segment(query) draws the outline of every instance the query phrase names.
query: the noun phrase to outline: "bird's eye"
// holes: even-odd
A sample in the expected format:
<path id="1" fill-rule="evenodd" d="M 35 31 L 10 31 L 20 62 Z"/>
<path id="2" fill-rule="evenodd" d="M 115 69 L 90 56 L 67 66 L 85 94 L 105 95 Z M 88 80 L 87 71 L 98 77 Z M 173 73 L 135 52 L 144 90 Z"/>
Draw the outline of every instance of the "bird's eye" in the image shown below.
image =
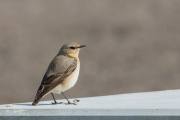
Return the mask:
<path id="1" fill-rule="evenodd" d="M 76 48 L 72 46 L 70 48 L 74 50 Z"/>

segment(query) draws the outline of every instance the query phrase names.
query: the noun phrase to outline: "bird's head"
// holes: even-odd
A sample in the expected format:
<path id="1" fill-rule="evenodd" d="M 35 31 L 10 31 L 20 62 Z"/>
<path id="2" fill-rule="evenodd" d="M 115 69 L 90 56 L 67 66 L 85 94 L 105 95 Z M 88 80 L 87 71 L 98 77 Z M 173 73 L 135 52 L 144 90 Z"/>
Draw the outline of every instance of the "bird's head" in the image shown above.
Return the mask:
<path id="1" fill-rule="evenodd" d="M 79 51 L 81 48 L 87 46 L 85 45 L 80 45 L 76 43 L 72 42 L 68 43 L 67 43 L 62 46 L 60 50 L 59 54 L 63 54 L 63 55 L 71 57 L 76 57 L 74 58 L 78 57 Z"/>

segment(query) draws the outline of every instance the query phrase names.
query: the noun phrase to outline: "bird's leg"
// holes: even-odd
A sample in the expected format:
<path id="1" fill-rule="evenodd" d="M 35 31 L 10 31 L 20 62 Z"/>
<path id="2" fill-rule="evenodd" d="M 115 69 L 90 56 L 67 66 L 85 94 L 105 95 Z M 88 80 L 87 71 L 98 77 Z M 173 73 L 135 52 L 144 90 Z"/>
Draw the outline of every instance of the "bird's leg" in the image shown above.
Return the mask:
<path id="1" fill-rule="evenodd" d="M 54 100 L 54 103 L 51 104 L 65 104 L 62 102 L 57 103 L 53 94 L 54 93 L 51 93 Z"/>
<path id="2" fill-rule="evenodd" d="M 61 92 L 64 97 L 65 97 L 68 102 L 67 104 L 70 104 L 77 105 L 77 102 L 79 102 L 79 100 L 74 100 L 74 103 L 71 103 L 64 94 L 65 93 Z"/>
<path id="3" fill-rule="evenodd" d="M 64 97 L 65 97 L 68 102 L 68 104 L 72 104 L 71 103 L 64 94 L 65 93 L 61 92 Z"/>
<path id="4" fill-rule="evenodd" d="M 54 103 L 51 103 L 55 105 L 56 104 L 65 104 L 62 102 L 57 103 L 53 94 L 54 93 L 51 93 L 54 100 Z"/>
<path id="5" fill-rule="evenodd" d="M 53 94 L 52 92 L 51 94 L 54 100 L 54 103 L 51 104 L 57 104 L 57 103 Z"/>

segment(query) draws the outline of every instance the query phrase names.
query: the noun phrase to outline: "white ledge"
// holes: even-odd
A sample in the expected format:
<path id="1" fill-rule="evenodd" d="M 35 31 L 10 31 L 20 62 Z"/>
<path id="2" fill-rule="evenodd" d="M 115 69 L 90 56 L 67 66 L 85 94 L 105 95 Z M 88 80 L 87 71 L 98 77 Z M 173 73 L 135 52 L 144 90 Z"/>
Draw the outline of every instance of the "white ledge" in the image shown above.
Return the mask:
<path id="1" fill-rule="evenodd" d="M 26 119 L 33 119 L 29 116 L 40 117 L 39 116 L 43 117 L 43 116 L 47 119 L 53 119 L 48 117 L 50 117 L 55 116 L 53 117 L 64 116 L 80 116 L 90 116 L 88 117 L 96 116 L 94 117 L 100 116 L 123 117 L 123 116 L 127 118 L 128 116 L 133 119 L 135 119 L 131 117 L 146 117 L 144 116 L 153 117 L 169 117 L 171 116 L 170 120 L 172 120 L 173 115 L 177 119 L 180 115 L 180 90 L 170 90 L 166 91 L 150 92 L 141 93 L 123 94 L 117 95 L 103 96 L 97 97 L 81 98 L 77 98 L 81 101 L 76 105 L 61 105 L 63 104 L 54 105 L 50 104 L 54 101 L 44 101 L 40 102 L 38 106 L 32 106 L 31 103 L 22 103 L 12 104 L 0 105 L 0 119 L 4 117 L 4 119 L 14 119 L 11 117 L 20 117 L 24 116 L 25 117 L 29 117 Z M 57 102 L 66 102 L 66 100 L 57 100 Z M 74 99 L 70 99 L 71 101 Z M 102 118 L 100 119 L 104 119 L 106 118 Z M 101 118 L 96 118 L 99 119 Z M 136 118 L 139 119 L 141 118 Z"/>

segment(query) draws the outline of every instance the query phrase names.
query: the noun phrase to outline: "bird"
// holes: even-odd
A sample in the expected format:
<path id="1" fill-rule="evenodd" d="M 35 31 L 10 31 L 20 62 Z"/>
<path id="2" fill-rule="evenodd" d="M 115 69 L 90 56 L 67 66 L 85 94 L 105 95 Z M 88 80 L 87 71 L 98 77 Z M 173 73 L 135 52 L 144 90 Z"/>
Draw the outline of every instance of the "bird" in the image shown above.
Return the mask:
<path id="1" fill-rule="evenodd" d="M 66 99 L 68 103 L 66 104 L 73 104 L 67 98 L 64 93 L 67 89 L 68 90 L 74 86 L 78 79 L 80 68 L 80 62 L 78 56 L 80 49 L 86 46 L 87 45 L 80 45 L 74 42 L 69 42 L 71 43 L 67 43 L 62 46 L 58 53 L 50 63 L 45 73 L 41 83 L 38 89 L 33 103 L 32 104 L 32 105 L 36 105 L 39 103 L 40 99 L 47 95 L 47 94 L 51 93 L 52 96 L 54 100 L 54 103 L 52 104 L 58 104 L 55 99 L 54 94 L 62 94 Z"/>

